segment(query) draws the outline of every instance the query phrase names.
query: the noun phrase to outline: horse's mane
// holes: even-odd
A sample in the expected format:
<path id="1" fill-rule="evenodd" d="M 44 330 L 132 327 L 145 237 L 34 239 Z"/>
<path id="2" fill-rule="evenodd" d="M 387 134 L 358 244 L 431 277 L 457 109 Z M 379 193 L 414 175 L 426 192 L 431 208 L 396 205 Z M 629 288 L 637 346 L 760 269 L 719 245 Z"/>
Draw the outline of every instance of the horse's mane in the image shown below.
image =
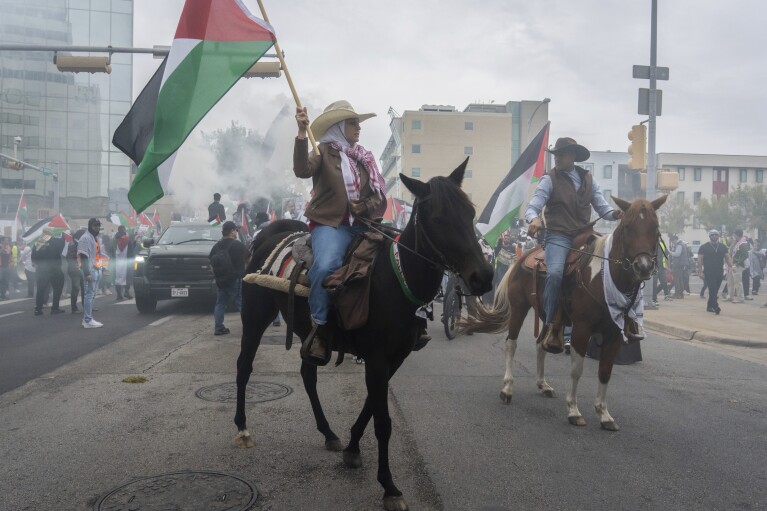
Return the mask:
<path id="1" fill-rule="evenodd" d="M 448 178 L 443 176 L 438 176 L 429 180 L 430 194 L 432 199 L 431 210 L 434 215 L 443 217 L 446 211 L 454 211 L 458 209 L 471 209 L 473 218 L 474 206 L 466 193 L 458 186 Z"/>

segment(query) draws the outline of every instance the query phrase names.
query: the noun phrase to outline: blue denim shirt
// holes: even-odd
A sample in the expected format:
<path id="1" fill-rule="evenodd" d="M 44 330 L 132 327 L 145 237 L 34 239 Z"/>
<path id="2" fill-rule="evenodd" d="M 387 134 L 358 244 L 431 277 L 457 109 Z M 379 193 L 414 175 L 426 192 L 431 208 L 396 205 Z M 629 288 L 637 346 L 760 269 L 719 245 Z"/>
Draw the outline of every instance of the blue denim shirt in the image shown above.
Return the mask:
<path id="1" fill-rule="evenodd" d="M 551 195 L 553 190 L 553 184 L 550 175 L 546 174 L 541 178 L 525 212 L 525 218 L 528 223 L 540 215 Z M 591 204 L 599 216 L 610 221 L 614 219 L 609 213 L 615 209 L 607 203 L 602 193 L 601 188 L 595 180 L 592 180 L 592 191 Z M 573 181 L 576 191 L 580 189 L 582 183 L 581 178 L 579 173 L 573 169 L 565 174 Z"/>

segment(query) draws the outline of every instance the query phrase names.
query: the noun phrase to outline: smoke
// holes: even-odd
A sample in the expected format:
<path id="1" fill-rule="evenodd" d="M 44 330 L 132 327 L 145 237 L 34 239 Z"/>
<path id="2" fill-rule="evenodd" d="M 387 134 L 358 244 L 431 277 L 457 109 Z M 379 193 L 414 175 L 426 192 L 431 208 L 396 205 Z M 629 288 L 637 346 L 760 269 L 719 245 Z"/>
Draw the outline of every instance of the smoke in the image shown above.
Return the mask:
<path id="1" fill-rule="evenodd" d="M 213 193 L 220 192 L 229 217 L 239 202 L 246 201 L 252 203 L 274 200 L 279 209 L 279 198 L 300 195 L 308 200 L 311 180 L 298 180 L 293 173 L 293 147 L 296 131 L 294 108 L 285 96 L 280 95 L 258 103 L 240 102 L 236 113 L 231 111 L 227 128 L 234 126 L 233 120 L 242 127 L 253 131 L 246 144 L 229 144 L 219 138 L 219 158 L 209 141 L 213 131 L 221 132 L 222 128 L 216 125 L 212 131 L 197 129 L 185 142 L 178 154 L 169 183 L 173 200 L 177 205 L 179 211 L 185 211 L 187 216 L 207 218 L 207 206 L 212 200 Z M 239 119 L 260 121 L 260 125 L 248 126 Z M 220 119 L 225 116 L 226 112 L 218 112 L 216 117 Z"/>

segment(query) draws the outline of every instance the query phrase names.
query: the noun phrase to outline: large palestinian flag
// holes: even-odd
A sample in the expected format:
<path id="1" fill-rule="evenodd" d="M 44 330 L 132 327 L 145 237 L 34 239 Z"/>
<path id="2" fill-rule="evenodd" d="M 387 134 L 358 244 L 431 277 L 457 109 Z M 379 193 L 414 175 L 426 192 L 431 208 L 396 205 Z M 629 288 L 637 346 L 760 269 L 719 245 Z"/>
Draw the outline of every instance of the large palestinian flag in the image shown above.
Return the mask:
<path id="1" fill-rule="evenodd" d="M 105 219 L 109 222 L 119 226 L 120 224 L 128 229 L 135 229 L 136 224 L 131 218 L 131 217 L 122 211 L 119 212 L 110 212 Z"/>
<path id="2" fill-rule="evenodd" d="M 40 220 L 29 228 L 22 236 L 23 240 L 29 245 L 33 245 L 43 233 L 44 228 L 50 227 L 52 231 L 52 236 L 57 237 L 64 233 L 70 232 L 70 227 L 62 215 L 58 213 L 58 215 Z"/>
<path id="3" fill-rule="evenodd" d="M 494 193 L 479 218 L 476 227 L 491 246 L 495 247 L 501 234 L 512 226 L 519 216 L 521 207 L 527 202 L 529 188 L 545 174 L 545 152 L 548 142 L 549 129 L 550 123 L 547 123 L 526 148 Z"/>
<path id="4" fill-rule="evenodd" d="M 112 142 L 119 148 L 132 148 L 125 152 L 140 164 L 128 194 L 129 200 L 139 214 L 167 192 L 169 179 L 177 150 L 211 108 L 218 102 L 247 70 L 260 59 L 273 44 L 274 34 L 271 26 L 250 13 L 240 0 L 186 0 L 172 45 L 163 70 L 160 86 L 156 87 L 156 74 L 139 97 L 124 121 L 130 127 L 120 131 L 121 140 Z M 142 144 L 131 142 L 146 135 L 146 130 L 137 129 L 130 117 L 154 109 L 152 134 L 143 155 L 139 154 Z M 154 97 L 152 91 L 156 88 L 158 94 Z"/>

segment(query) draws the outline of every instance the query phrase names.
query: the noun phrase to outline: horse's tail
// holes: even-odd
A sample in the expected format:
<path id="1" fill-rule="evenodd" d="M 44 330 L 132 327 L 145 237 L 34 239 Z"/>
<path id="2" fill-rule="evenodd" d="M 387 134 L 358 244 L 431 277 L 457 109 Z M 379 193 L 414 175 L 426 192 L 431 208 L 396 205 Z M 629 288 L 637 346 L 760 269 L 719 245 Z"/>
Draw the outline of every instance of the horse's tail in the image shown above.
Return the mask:
<path id="1" fill-rule="evenodd" d="M 488 308 L 478 302 L 475 314 L 461 320 L 458 325 L 458 333 L 500 333 L 508 330 L 511 316 L 511 304 L 509 298 L 509 286 L 511 281 L 515 280 L 523 265 L 515 262 L 505 274 L 499 284 L 494 294 L 494 300 L 491 308 Z"/>

